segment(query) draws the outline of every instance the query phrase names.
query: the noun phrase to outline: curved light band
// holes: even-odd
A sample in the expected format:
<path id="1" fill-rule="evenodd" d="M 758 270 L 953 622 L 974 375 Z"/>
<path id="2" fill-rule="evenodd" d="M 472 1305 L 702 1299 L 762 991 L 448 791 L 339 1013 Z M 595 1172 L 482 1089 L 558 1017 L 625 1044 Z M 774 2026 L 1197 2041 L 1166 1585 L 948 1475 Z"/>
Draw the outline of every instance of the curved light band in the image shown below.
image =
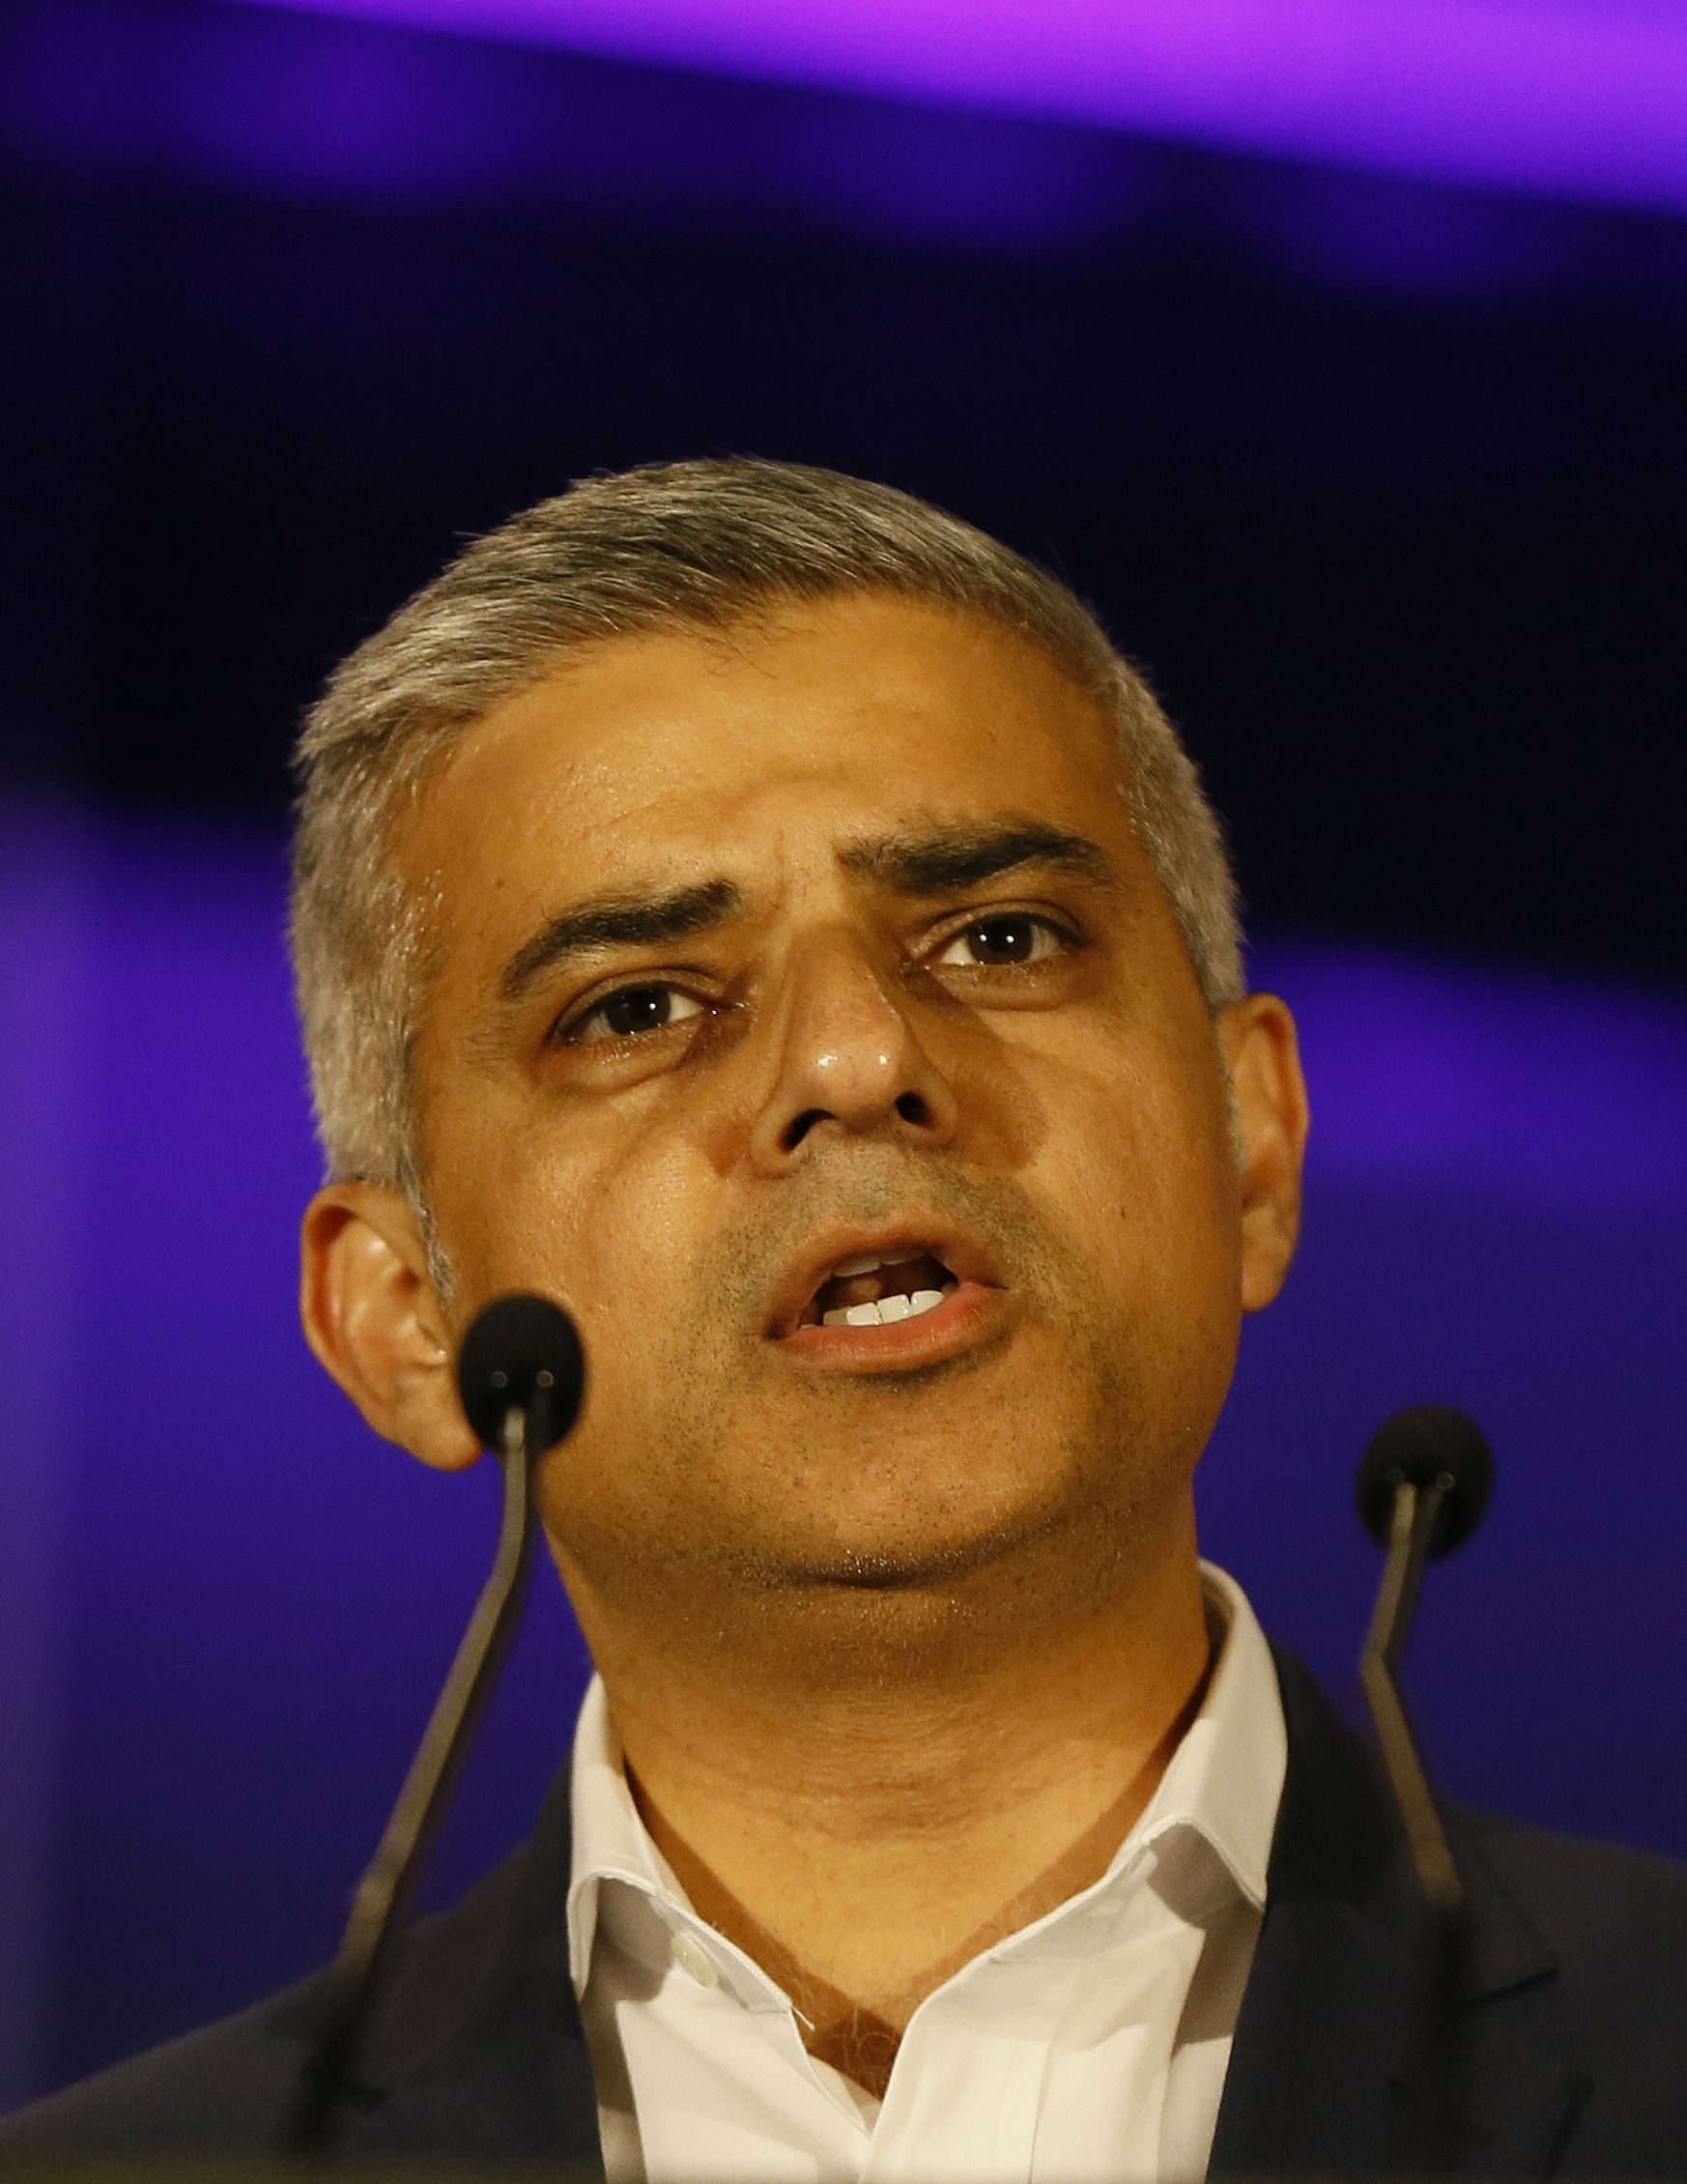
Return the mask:
<path id="1" fill-rule="evenodd" d="M 557 46 L 720 72 L 1060 118 L 1232 148 L 1463 183 L 1665 210 L 1687 210 L 1687 9 L 1673 0 L 303 0 L 320 12 Z"/>

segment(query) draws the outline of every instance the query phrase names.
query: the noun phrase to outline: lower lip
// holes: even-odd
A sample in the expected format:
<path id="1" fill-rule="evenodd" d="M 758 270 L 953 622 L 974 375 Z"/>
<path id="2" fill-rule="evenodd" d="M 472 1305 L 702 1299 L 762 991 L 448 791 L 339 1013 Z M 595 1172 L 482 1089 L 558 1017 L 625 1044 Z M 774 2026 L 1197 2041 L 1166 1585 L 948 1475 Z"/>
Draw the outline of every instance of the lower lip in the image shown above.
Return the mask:
<path id="1" fill-rule="evenodd" d="M 777 1340 L 778 1349 L 809 1365 L 851 1371 L 904 1371 L 940 1362 L 978 1345 L 1000 1329 L 1007 1307 L 1006 1293 L 998 1288 L 964 1280 L 939 1305 L 914 1317 L 870 1327 L 807 1325 Z"/>

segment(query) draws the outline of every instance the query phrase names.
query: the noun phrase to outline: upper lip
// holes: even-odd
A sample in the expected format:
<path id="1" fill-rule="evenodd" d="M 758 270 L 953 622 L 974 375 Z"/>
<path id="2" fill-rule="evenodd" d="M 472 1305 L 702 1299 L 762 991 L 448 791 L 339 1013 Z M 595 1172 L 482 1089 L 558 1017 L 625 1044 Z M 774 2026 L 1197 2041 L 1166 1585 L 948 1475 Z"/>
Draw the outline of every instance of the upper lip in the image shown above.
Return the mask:
<path id="1" fill-rule="evenodd" d="M 777 1339 L 794 1332 L 816 1290 L 840 1262 L 868 1254 L 891 1259 L 927 1252 L 940 1260 L 958 1279 L 986 1286 L 1001 1286 L 995 1262 L 987 1247 L 950 1218 L 915 1216 L 874 1225 L 840 1224 L 817 1232 L 787 1263 L 775 1287 L 768 1314 L 767 1333 Z"/>

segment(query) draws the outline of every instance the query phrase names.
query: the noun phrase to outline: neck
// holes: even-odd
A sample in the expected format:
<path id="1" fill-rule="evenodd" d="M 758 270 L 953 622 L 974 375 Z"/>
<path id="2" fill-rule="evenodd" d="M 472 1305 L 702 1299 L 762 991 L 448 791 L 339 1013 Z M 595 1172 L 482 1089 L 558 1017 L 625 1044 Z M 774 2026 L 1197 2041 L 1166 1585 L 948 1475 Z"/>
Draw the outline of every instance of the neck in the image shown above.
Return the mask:
<path id="1" fill-rule="evenodd" d="M 782 1984 L 812 2029 L 810 2046 L 880 2091 L 901 2031 L 916 2005 L 971 1957 L 1097 1880 L 1154 1793 L 1203 1687 L 1209 1650 L 1187 1502 L 1154 1548 L 1102 1585 L 1027 1568 L 924 1602 L 823 1598 L 752 1621 L 761 1644 L 708 1647 L 704 1618 L 687 1617 L 685 1630 L 633 1628 L 574 1587 L 644 1822 L 699 1911 Z"/>

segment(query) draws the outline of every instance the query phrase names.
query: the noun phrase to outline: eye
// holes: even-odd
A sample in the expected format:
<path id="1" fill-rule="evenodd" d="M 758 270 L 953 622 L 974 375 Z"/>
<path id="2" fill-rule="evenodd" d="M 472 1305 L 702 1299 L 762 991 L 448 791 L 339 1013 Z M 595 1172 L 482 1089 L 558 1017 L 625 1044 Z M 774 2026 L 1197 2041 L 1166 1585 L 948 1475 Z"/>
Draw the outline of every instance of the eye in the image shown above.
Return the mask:
<path id="1" fill-rule="evenodd" d="M 935 959 L 939 964 L 954 967 L 1002 967 L 1033 963 L 1071 950 L 1075 943 L 1072 935 L 1047 918 L 1029 912 L 1012 910 L 974 920 L 952 936 Z"/>
<path id="2" fill-rule="evenodd" d="M 565 1043 L 584 1044 L 618 1040 L 636 1040 L 703 1014 L 705 1005 L 694 995 L 667 983 L 651 982 L 623 987 L 603 997 L 560 1030 L 558 1035 Z"/>

